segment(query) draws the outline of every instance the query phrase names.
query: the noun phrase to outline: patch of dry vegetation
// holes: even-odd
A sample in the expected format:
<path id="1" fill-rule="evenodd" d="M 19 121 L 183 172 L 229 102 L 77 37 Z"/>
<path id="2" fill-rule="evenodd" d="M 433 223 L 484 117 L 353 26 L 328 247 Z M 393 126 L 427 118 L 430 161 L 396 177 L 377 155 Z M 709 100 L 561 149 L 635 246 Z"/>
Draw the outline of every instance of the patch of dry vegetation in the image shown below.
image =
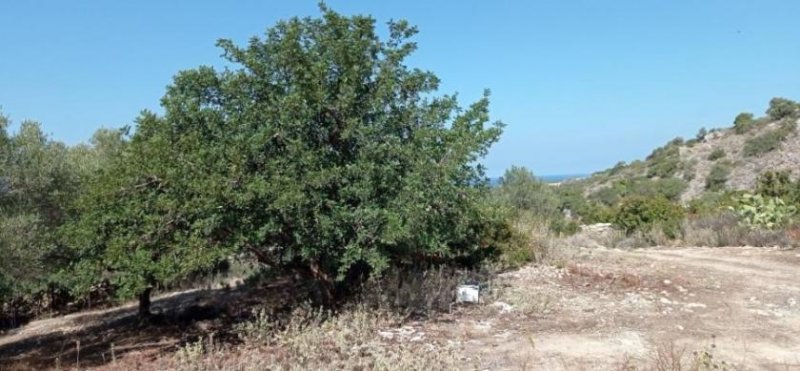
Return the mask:
<path id="1" fill-rule="evenodd" d="M 273 369 L 290 370 L 397 370 L 456 369 L 462 356 L 456 345 L 404 336 L 401 325 L 401 318 L 393 314 L 364 308 L 354 308 L 335 315 L 321 311 L 304 309 L 294 312 L 290 322 L 282 329 L 275 328 L 274 323 L 262 314 L 255 321 L 237 327 L 244 344 L 236 348 L 217 346 L 207 340 L 185 345 L 173 355 L 158 361 L 165 369 L 184 370 L 255 370 Z"/>

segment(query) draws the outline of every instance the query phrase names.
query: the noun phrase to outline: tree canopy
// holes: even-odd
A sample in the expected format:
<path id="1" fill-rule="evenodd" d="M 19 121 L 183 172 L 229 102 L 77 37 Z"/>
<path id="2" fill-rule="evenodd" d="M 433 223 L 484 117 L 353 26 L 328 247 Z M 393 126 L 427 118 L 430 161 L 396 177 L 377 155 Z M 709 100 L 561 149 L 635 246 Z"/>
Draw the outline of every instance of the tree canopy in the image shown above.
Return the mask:
<path id="1" fill-rule="evenodd" d="M 254 38 L 244 47 L 225 39 L 218 42 L 230 67 L 220 71 L 204 66 L 178 73 L 162 100 L 163 116 L 145 112 L 140 116 L 129 144 L 101 171 L 82 200 L 80 217 L 66 229 L 80 251 L 78 288 L 86 290 L 101 278 L 112 282 L 123 296 L 138 296 L 144 301 L 152 289 L 194 273 L 205 271 L 233 253 L 249 254 L 270 267 L 301 270 L 321 283 L 328 300 L 337 294 L 338 283 L 380 272 L 389 267 L 440 261 L 470 262 L 493 253 L 491 234 L 500 222 L 484 205 L 488 184 L 479 161 L 501 134 L 501 123 L 490 123 L 488 94 L 467 108 L 460 107 L 454 95 L 435 96 L 440 81 L 433 73 L 406 66 L 405 60 L 417 47 L 410 39 L 417 30 L 404 21 L 390 22 L 388 40 L 378 38 L 373 18 L 361 16 L 345 17 L 322 6 L 322 17 L 284 20 L 268 30 L 263 38 Z"/>

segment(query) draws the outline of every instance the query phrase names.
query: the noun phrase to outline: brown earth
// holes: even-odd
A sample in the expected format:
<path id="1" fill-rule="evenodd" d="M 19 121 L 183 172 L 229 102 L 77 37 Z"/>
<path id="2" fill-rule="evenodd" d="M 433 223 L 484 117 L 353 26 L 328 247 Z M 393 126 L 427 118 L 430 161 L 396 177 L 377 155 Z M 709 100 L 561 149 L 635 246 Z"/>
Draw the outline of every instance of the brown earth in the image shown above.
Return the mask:
<path id="1" fill-rule="evenodd" d="M 511 289 L 499 299 L 511 304 L 511 308 L 495 303 L 503 314 L 460 320 L 456 326 L 443 326 L 437 330 L 452 336 L 462 335 L 468 351 L 482 368 L 499 369 L 574 370 L 619 370 L 628 361 L 645 369 L 683 352 L 684 358 L 691 358 L 693 352 L 708 349 L 716 360 L 735 365 L 732 369 L 800 370 L 800 255 L 796 251 L 756 248 L 681 248 L 625 251 L 600 249 L 580 250 L 570 259 L 573 263 L 562 269 L 550 267 L 530 267 L 503 275 L 501 283 Z"/>
<path id="2" fill-rule="evenodd" d="M 561 259 L 565 266 L 530 266 L 500 275 L 485 298 L 485 305 L 457 310 L 446 320 L 412 322 L 399 329 L 387 329 L 386 335 L 396 341 L 426 342 L 438 346 L 444 343 L 461 350 L 465 369 L 520 370 L 619 370 L 634 365 L 642 369 L 655 368 L 658 363 L 693 358 L 693 352 L 708 350 L 715 362 L 724 362 L 733 369 L 776 370 L 800 370 L 800 252 L 775 249 L 732 247 L 728 248 L 684 248 L 639 250 L 593 249 L 575 249 Z M 215 320 L 200 321 L 184 328 L 139 331 L 130 323 L 135 308 L 129 306 L 107 311 L 86 313 L 33 322 L 13 333 L 0 337 L 0 369 L 56 367 L 56 361 L 71 368 L 81 358 L 81 367 L 99 366 L 110 361 L 110 342 L 119 349 L 115 357 L 124 357 L 125 349 L 141 348 L 172 352 L 181 339 L 173 335 L 215 325 Z M 193 305 L 199 308 L 216 308 L 240 301 L 243 308 L 246 294 L 226 290 L 221 303 L 207 304 L 220 294 L 203 290 L 183 293 L 160 299 L 157 304 L 166 307 Z M 76 355 L 76 339 L 91 345 Z M 223 316 L 236 317 L 227 308 Z M 152 362 L 140 368 L 157 367 Z"/>

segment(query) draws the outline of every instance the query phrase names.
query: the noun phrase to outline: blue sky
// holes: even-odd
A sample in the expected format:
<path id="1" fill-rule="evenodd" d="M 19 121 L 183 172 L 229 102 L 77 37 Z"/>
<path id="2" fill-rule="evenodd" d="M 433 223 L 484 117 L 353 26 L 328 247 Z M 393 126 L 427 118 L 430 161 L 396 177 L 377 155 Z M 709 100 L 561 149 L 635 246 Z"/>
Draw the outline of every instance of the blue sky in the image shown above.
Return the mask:
<path id="1" fill-rule="evenodd" d="M 741 110 L 762 114 L 773 95 L 800 100 L 800 29 L 797 25 L 800 1 L 747 1 L 743 0 L 669 1 L 624 0 L 606 1 L 402 1 L 394 2 L 329 0 L 330 7 L 347 14 L 373 14 L 381 28 L 388 19 L 405 18 L 419 27 L 419 50 L 409 63 L 433 71 L 443 79 L 442 92 L 458 92 L 464 105 L 477 98 L 485 87 L 492 90 L 492 116 L 508 124 L 504 136 L 485 161 L 493 177 L 512 164 L 527 166 L 538 174 L 585 173 L 609 167 L 618 161 L 640 158 L 675 136 L 691 137 L 702 127 L 728 126 Z M 5 1 L 0 8 L 0 107 L 15 123 L 27 119 L 38 120 L 53 138 L 70 143 L 85 142 L 98 127 L 116 127 L 130 123 L 141 109 L 158 110 L 158 101 L 175 72 L 200 65 L 220 65 L 219 50 L 213 46 L 216 39 L 225 37 L 242 43 L 283 18 L 318 14 L 316 1 L 31 1 Z"/>

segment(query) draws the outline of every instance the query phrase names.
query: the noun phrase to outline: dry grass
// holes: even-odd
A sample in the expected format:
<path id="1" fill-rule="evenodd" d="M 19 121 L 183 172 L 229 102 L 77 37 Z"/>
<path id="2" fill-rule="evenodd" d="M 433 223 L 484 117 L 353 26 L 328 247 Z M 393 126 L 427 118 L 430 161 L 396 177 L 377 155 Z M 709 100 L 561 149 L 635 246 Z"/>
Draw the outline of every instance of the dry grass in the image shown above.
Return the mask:
<path id="1" fill-rule="evenodd" d="M 427 339 L 422 341 L 420 334 L 405 336 L 398 316 L 384 312 L 377 312 L 363 308 L 354 308 L 335 315 L 321 311 L 304 308 L 293 313 L 291 321 L 286 327 L 279 329 L 262 314 L 254 322 L 240 326 L 238 330 L 244 343 L 236 347 L 215 345 L 211 339 L 204 339 L 184 346 L 171 356 L 161 358 L 144 368 L 155 366 L 165 370 L 264 370 L 269 369 L 292 370 L 392 370 L 457 369 L 462 358 L 458 346 Z M 120 369 L 136 365 L 117 364 Z"/>
<path id="2" fill-rule="evenodd" d="M 711 247 L 740 246 L 771 247 L 797 247 L 800 240 L 792 237 L 799 233 L 791 228 L 784 230 L 760 230 L 741 225 L 735 215 L 727 213 L 686 219 L 682 225 L 683 245 Z"/>
<path id="3" fill-rule="evenodd" d="M 715 355 L 716 345 L 712 337 L 711 344 L 698 351 L 688 352 L 685 347 L 679 347 L 673 342 L 658 344 L 646 360 L 635 360 L 629 357 L 625 357 L 618 367 L 619 371 L 717 371 L 730 371 L 741 370 L 742 368 L 735 364 L 718 359 Z"/>

